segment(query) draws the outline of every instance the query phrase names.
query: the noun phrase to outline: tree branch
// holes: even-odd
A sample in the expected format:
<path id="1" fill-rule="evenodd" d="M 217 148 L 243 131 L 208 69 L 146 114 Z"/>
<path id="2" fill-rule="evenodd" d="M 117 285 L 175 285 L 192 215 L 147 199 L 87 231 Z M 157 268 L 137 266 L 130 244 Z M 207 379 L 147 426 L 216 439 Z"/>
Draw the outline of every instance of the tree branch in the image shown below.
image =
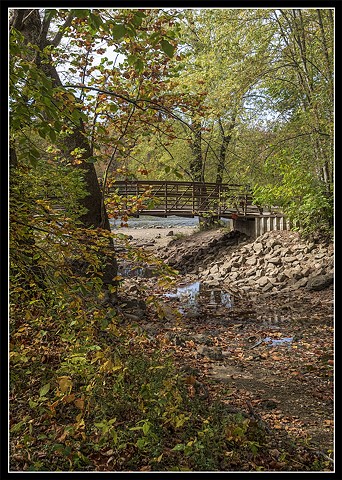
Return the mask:
<path id="1" fill-rule="evenodd" d="M 57 47 L 63 37 L 64 32 L 66 28 L 70 26 L 72 21 L 74 17 L 74 15 L 73 13 L 69 13 L 69 14 L 63 25 L 60 27 L 58 32 L 54 38 L 54 39 L 49 43 L 55 47 Z"/>

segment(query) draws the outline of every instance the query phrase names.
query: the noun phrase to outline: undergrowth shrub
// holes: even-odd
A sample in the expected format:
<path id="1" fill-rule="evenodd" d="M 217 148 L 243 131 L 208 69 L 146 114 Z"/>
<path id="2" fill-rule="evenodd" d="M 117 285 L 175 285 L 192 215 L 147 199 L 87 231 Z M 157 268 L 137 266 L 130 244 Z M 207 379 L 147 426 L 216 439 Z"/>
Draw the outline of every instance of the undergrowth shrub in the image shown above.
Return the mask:
<path id="1" fill-rule="evenodd" d="M 68 296 L 62 287 L 53 297 L 40 293 L 36 299 L 22 303 L 12 302 L 10 308 L 10 438 L 12 470 L 39 471 L 141 470 L 145 468 L 155 470 L 216 470 L 228 467 L 232 458 L 223 452 L 244 448 L 250 453 L 249 426 L 244 419 L 225 414 L 222 406 L 190 394 L 184 374 L 179 372 L 170 355 L 166 356 L 151 344 L 149 339 L 131 327 L 120 325 L 118 313 L 112 307 L 108 323 L 108 307 L 101 302 L 101 295 L 94 290 L 91 296 L 88 291 L 87 303 L 75 288 Z"/>

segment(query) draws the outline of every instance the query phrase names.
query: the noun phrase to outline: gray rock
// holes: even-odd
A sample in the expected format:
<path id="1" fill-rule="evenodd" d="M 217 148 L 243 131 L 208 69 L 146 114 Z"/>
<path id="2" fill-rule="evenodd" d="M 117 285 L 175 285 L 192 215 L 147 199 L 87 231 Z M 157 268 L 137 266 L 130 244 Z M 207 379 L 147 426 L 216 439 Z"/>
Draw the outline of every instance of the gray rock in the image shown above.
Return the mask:
<path id="1" fill-rule="evenodd" d="M 213 360 L 223 360 L 223 358 L 222 349 L 218 347 L 212 347 L 202 346 L 203 345 L 199 346 L 197 350 L 199 354 L 207 357 Z"/>
<path id="2" fill-rule="evenodd" d="M 331 273 L 326 275 L 320 275 L 313 277 L 309 278 L 307 283 L 306 288 L 311 291 L 317 291 L 322 290 L 328 287 L 333 284 L 334 277 Z"/>
<path id="3" fill-rule="evenodd" d="M 282 262 L 281 257 L 277 256 L 273 257 L 272 257 L 268 259 L 268 262 L 273 264 L 276 265 L 280 265 Z"/>
<path id="4" fill-rule="evenodd" d="M 302 278 L 300 279 L 293 284 L 293 287 L 296 288 L 301 288 L 306 286 L 308 281 L 308 279 L 306 278 Z"/>
<path id="5" fill-rule="evenodd" d="M 263 287 L 269 283 L 269 279 L 265 276 L 262 277 L 257 280 L 257 284 L 261 286 L 262 287 Z"/>

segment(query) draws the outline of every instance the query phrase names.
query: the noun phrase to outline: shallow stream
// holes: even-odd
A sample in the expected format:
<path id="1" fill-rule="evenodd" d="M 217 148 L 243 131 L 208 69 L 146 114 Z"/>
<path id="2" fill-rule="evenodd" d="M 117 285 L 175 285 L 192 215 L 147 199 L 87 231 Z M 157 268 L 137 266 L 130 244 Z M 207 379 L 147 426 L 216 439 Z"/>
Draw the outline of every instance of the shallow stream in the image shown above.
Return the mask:
<path id="1" fill-rule="evenodd" d="M 178 304 L 178 308 L 179 312 L 185 315 L 192 314 L 198 315 L 203 310 L 215 312 L 219 307 L 221 312 L 225 309 L 229 310 L 233 308 L 234 304 L 234 299 L 231 293 L 220 288 L 211 286 L 199 281 L 186 285 L 180 284 L 176 291 L 164 294 L 163 296 L 172 300 L 176 300 Z M 165 228 L 197 226 L 199 221 L 198 217 L 190 218 L 173 216 L 165 218 L 144 215 L 138 218 L 131 217 L 128 222 L 129 228 Z M 150 267 L 135 267 L 129 262 L 123 262 L 119 268 L 119 273 L 125 277 L 142 277 L 149 278 L 155 275 L 153 271 Z M 294 337 L 286 337 L 273 339 L 268 336 L 258 341 L 270 346 L 280 346 L 282 345 L 291 346 Z M 269 327 L 278 328 L 272 324 L 279 322 L 274 319 L 269 319 Z M 116 228 L 115 221 L 111 221 L 111 225 L 114 231 Z"/>
<path id="2" fill-rule="evenodd" d="M 132 217 L 129 218 L 127 223 L 129 228 L 164 228 L 187 227 L 197 227 L 199 223 L 199 219 L 198 215 L 193 218 L 175 216 L 163 217 L 159 217 L 143 215 L 138 218 Z M 120 226 L 121 221 L 112 219 L 110 221 L 111 226 L 114 230 Z M 231 221 L 230 220 L 221 218 L 223 219 L 220 220 L 226 223 Z"/>
<path id="3" fill-rule="evenodd" d="M 177 289 L 176 293 L 169 293 L 165 294 L 165 297 L 179 300 L 180 304 L 179 310 L 183 313 L 191 309 L 193 311 L 198 312 L 202 305 L 207 307 L 205 308 L 211 308 L 215 309 L 222 306 L 228 308 L 233 308 L 233 298 L 230 293 L 216 287 L 211 287 L 198 281 L 191 284 L 179 287 Z"/>

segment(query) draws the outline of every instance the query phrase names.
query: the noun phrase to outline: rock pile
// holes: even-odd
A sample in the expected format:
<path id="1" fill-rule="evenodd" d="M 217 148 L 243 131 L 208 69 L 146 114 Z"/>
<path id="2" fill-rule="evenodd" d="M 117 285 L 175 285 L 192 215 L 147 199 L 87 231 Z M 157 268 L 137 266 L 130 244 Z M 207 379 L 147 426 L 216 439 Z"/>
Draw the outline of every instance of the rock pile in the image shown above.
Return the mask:
<path id="1" fill-rule="evenodd" d="M 309 290 L 319 290 L 327 287 L 333 283 L 334 261 L 333 244 L 325 244 L 302 240 L 297 232 L 287 231 L 275 231 L 267 232 L 254 241 L 237 231 L 226 232 L 218 231 L 204 234 L 193 235 L 191 243 L 186 239 L 179 239 L 172 242 L 164 249 L 159 252 L 159 256 L 167 263 L 184 274 L 195 274 L 200 281 L 216 286 L 222 286 L 233 292 L 263 294 L 270 294 L 281 291 L 285 292 L 301 288 L 305 288 Z"/>
<path id="2" fill-rule="evenodd" d="M 238 231 L 228 231 L 220 230 L 214 230 L 194 233 L 193 235 L 172 240 L 166 247 L 160 249 L 155 253 L 169 265 L 183 274 L 192 273 L 198 273 L 199 269 L 211 264 L 224 253 L 230 252 L 233 247 L 239 245 L 247 241 L 249 237 Z"/>

